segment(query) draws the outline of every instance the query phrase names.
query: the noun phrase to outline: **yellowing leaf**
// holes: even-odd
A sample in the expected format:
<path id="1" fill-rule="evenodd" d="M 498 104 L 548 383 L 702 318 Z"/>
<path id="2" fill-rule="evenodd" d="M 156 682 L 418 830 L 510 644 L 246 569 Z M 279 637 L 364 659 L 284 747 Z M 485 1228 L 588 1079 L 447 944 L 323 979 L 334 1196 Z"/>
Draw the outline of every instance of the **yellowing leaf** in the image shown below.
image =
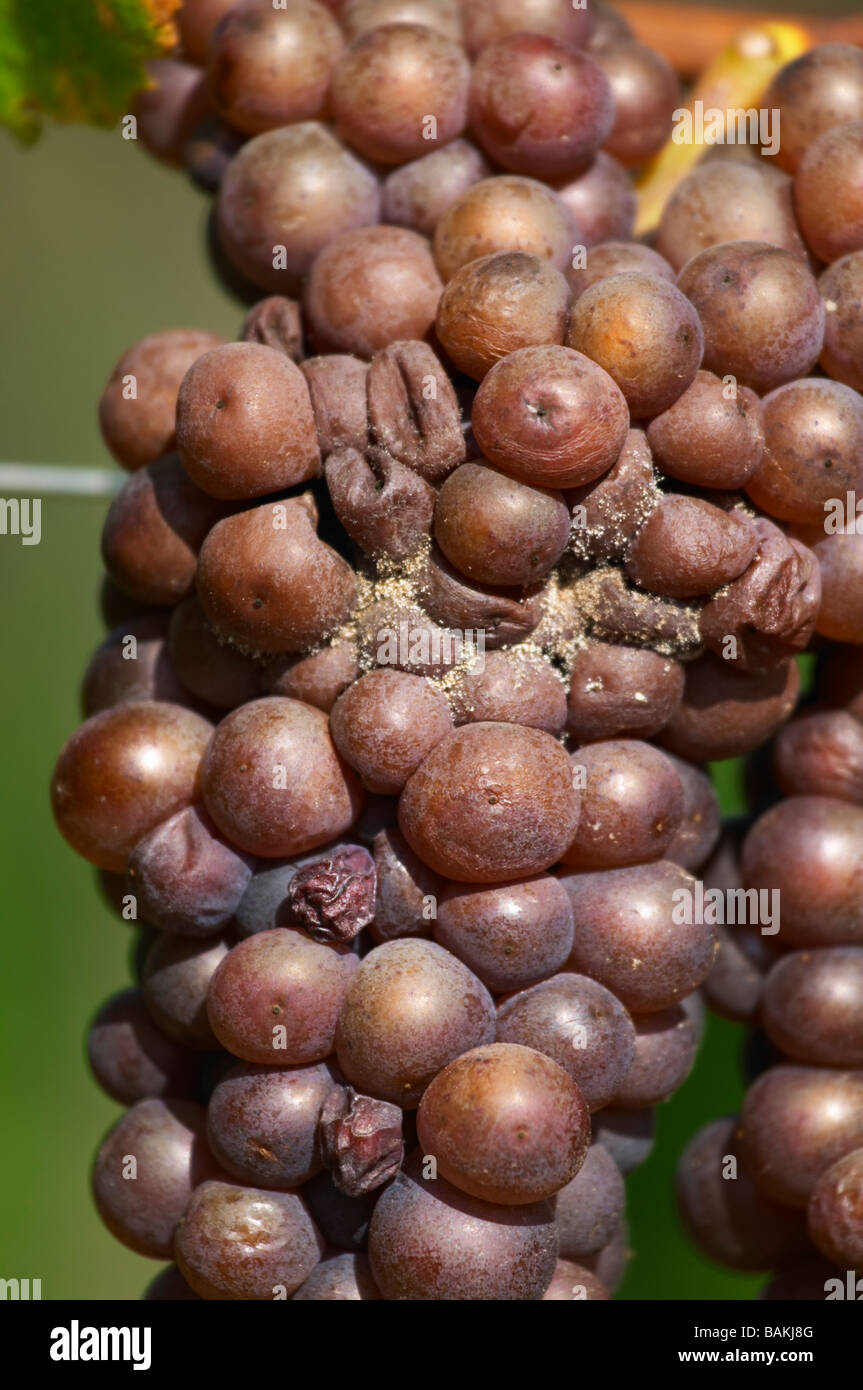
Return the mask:
<path id="1" fill-rule="evenodd" d="M 807 31 L 796 24 L 771 22 L 744 29 L 717 57 L 696 83 L 682 109 L 695 110 L 697 106 L 733 112 L 756 105 L 778 71 L 809 48 L 812 42 Z M 637 182 L 638 212 L 635 231 L 638 237 L 654 229 L 659 223 L 664 206 L 675 189 L 692 170 L 704 153 L 706 145 L 697 143 L 677 143 L 671 136 L 666 144 L 642 172 Z"/>
<path id="2" fill-rule="evenodd" d="M 148 85 L 146 61 L 164 55 L 178 41 L 173 19 L 181 0 L 0 0 L 0 121 L 24 140 L 36 139 L 44 117 L 111 127 L 128 110 L 132 95 Z"/>

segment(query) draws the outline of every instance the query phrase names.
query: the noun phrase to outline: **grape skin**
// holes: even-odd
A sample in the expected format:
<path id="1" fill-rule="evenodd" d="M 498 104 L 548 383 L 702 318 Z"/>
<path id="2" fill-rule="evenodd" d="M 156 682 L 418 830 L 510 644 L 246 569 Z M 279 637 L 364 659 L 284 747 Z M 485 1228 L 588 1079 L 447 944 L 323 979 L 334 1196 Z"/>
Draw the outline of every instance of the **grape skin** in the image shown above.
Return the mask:
<path id="1" fill-rule="evenodd" d="M 324 1250 L 323 1242 L 301 1197 L 297 1193 L 268 1191 L 212 1179 L 201 1184 L 194 1193 L 176 1234 L 175 1255 L 181 1272 L 194 1291 L 207 1300 L 270 1301 L 281 1291 L 289 1297 L 315 1269 Z"/>
<path id="2" fill-rule="evenodd" d="M 588 1150 L 583 1164 L 576 1176 L 556 1194 L 555 1215 L 559 1233 L 561 1258 L 576 1261 L 600 1252 L 614 1236 L 622 1220 L 625 1204 L 625 1188 L 619 1168 L 603 1146 L 594 1142 Z"/>
<path id="3" fill-rule="evenodd" d="M 788 952 L 774 964 L 765 978 L 761 1002 L 761 1016 L 764 1028 L 773 1043 L 792 1060 L 812 1065 L 836 1067 L 863 1068 L 863 947 L 834 946 L 819 950 Z"/>
<path id="4" fill-rule="evenodd" d="M 171 1259 L 174 1235 L 197 1186 L 220 1171 L 206 1144 L 204 1109 L 190 1101 L 153 1099 L 142 1100 L 132 1107 L 111 1130 L 97 1154 L 93 1172 L 93 1194 L 99 1214 L 111 1233 L 132 1251 L 155 1258 Z M 129 1180 L 130 1159 L 136 1161 L 135 1180 Z"/>
<path id="5" fill-rule="evenodd" d="M 511 1207 L 482 1202 L 455 1189 L 441 1177 L 429 1182 L 423 1176 L 421 1154 L 410 1155 L 402 1170 L 379 1199 L 370 1224 L 369 1253 L 373 1275 L 385 1299 L 498 1301 L 541 1299 L 555 1272 L 558 1244 L 552 1203 L 542 1202 Z"/>
<path id="6" fill-rule="evenodd" d="M 335 1043 L 339 1064 L 349 1082 L 362 1092 L 414 1110 L 427 1086 L 446 1064 L 469 1049 L 494 1040 L 494 1007 L 490 994 L 468 968 L 437 944 L 413 938 L 386 942 L 372 950 L 360 965 L 348 989 L 338 1020 Z"/>
<path id="7" fill-rule="evenodd" d="M 563 1068 L 543 1053 L 517 1044 L 497 1043 L 466 1052 L 446 1066 L 425 1090 L 417 1114 L 417 1133 L 424 1153 L 435 1155 L 439 1172 L 462 1191 L 485 1201 L 514 1205 L 537 1202 L 560 1191 L 576 1174 L 585 1160 L 590 1137 L 589 1111 L 580 1090 Z"/>
<path id="8" fill-rule="evenodd" d="M 766 1070 L 748 1091 L 741 1112 L 739 1134 L 743 1154 L 756 1182 L 775 1200 L 794 1207 L 805 1207 L 819 1179 L 835 1161 L 843 1158 L 863 1142 L 863 1071 L 842 1071 L 817 1067 L 782 1065 Z"/>
<path id="9" fill-rule="evenodd" d="M 144 1099 L 171 1097 L 192 1100 L 196 1094 L 199 1068 L 194 1054 L 167 1037 L 153 1024 L 138 989 L 127 989 L 112 997 L 99 1011 L 91 1026 L 87 1040 L 88 1059 L 95 1078 L 111 1098 L 127 1106 Z"/>
<path id="10" fill-rule="evenodd" d="M 564 872 L 560 878 L 569 896 L 578 927 L 569 967 L 594 978 L 614 992 L 633 1013 L 654 1013 L 679 1002 L 703 981 L 714 961 L 717 944 L 713 927 L 705 924 L 680 925 L 672 922 L 673 893 L 691 891 L 692 878 L 676 865 L 661 860 L 651 864 L 589 873 Z"/>
<path id="11" fill-rule="evenodd" d="M 744 1157 L 740 1157 L 735 1135 L 735 1117 L 728 1117 L 704 1126 L 687 1145 L 678 1164 L 676 1188 L 678 1208 L 688 1234 L 705 1256 L 728 1267 L 744 1271 L 768 1270 L 806 1254 L 808 1242 L 802 1214 L 780 1205 L 757 1186 Z M 734 1169 L 729 1160 L 738 1163 Z"/>
<path id="12" fill-rule="evenodd" d="M 296 1065 L 314 1063 L 328 1057 L 334 1049 L 336 1024 L 353 975 L 359 968 L 358 958 L 347 948 L 318 944 L 296 929 L 278 928 L 256 933 L 236 945 L 221 961 L 212 977 L 207 994 L 207 1012 L 213 1032 L 224 1047 L 242 1060 L 263 1065 Z"/>

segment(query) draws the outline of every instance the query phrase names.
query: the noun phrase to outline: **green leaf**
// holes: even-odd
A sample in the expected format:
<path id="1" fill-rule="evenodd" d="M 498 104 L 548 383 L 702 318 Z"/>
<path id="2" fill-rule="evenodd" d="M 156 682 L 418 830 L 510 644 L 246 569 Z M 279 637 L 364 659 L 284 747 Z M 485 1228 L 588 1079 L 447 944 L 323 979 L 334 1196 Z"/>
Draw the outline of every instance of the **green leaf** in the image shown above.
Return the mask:
<path id="1" fill-rule="evenodd" d="M 44 117 L 110 127 L 128 112 L 133 94 L 149 85 L 146 62 L 168 52 L 178 40 L 172 18 L 181 0 L 0 0 L 0 122 L 26 142 L 38 137 Z"/>

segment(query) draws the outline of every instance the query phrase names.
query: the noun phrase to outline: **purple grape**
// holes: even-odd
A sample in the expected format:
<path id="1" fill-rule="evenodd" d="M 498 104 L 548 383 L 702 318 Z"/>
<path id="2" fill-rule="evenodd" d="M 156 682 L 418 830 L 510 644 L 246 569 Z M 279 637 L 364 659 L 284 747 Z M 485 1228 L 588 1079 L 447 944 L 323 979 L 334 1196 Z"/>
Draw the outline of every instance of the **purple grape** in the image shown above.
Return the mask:
<path id="1" fill-rule="evenodd" d="M 624 1176 L 634 1171 L 649 1158 L 654 1145 L 656 1123 L 655 1112 L 651 1107 L 633 1111 L 620 1110 L 615 1107 L 607 1106 L 593 1116 L 593 1142 L 606 1150 L 615 1161 Z"/>
<path id="2" fill-rule="evenodd" d="M 206 1051 L 216 1049 L 219 1044 L 207 1016 L 207 996 L 210 982 L 217 968 L 229 951 L 229 941 L 224 936 L 202 940 L 165 933 L 159 937 L 148 952 L 144 965 L 142 981 L 143 999 L 156 1025 L 171 1038 L 190 1048 Z"/>
<path id="3" fill-rule="evenodd" d="M 329 1064 L 322 1062 L 312 1066 L 284 1068 L 239 1064 L 232 1067 L 214 1088 L 207 1111 L 207 1132 L 211 1149 L 226 1172 L 236 1179 L 264 1188 L 287 1188 L 301 1185 L 322 1169 L 318 1130 L 322 1107 L 337 1083 Z"/>
<path id="4" fill-rule="evenodd" d="M 678 1163 L 677 1196 L 680 1215 L 690 1237 L 706 1257 L 729 1268 L 745 1271 L 768 1270 L 806 1253 L 808 1243 L 803 1215 L 770 1199 L 756 1184 L 739 1155 L 735 1116 L 709 1123 L 690 1142 Z"/>
<path id="5" fill-rule="evenodd" d="M 557 878 L 544 874 L 512 883 L 493 885 L 448 884 L 439 903 L 434 929 L 435 940 L 463 961 L 494 994 L 528 988 L 562 968 L 571 952 L 573 937 L 572 913 L 566 893 Z"/>
<path id="6" fill-rule="evenodd" d="M 555 1272 L 558 1242 L 551 1201 L 509 1207 L 481 1201 L 455 1189 L 442 1178 L 424 1178 L 422 1156 L 416 1152 L 378 1200 L 370 1226 L 369 1251 L 373 1275 L 385 1299 L 420 1301 L 496 1301 L 541 1299 Z"/>
<path id="7" fill-rule="evenodd" d="M 835 1162 L 863 1144 L 863 1071 L 844 1071 L 814 1067 L 784 1065 L 771 1067 L 748 1090 L 741 1112 L 739 1133 L 742 1152 L 755 1181 L 776 1201 L 804 1208 L 822 1174 Z"/>
<path id="8" fill-rule="evenodd" d="M 792 952 L 781 957 L 771 968 L 765 979 L 761 1003 L 761 1019 L 767 1035 L 777 1048 L 796 1061 L 819 1066 L 863 1068 L 863 947 L 836 947 L 817 950 Z"/>
<path id="9" fill-rule="evenodd" d="M 561 1258 L 577 1260 L 602 1250 L 614 1235 L 623 1217 L 625 1205 L 625 1187 L 621 1173 L 613 1159 L 601 1145 L 593 1143 L 579 1172 L 555 1197 L 555 1215 L 559 1233 Z"/>
<path id="10" fill-rule="evenodd" d="M 292 1301 L 364 1301 L 381 1300 L 381 1295 L 374 1281 L 367 1257 L 361 1254 L 345 1252 L 332 1255 L 321 1261 L 309 1277 L 292 1296 Z"/>
<path id="11" fill-rule="evenodd" d="M 367 1248 L 369 1222 L 380 1192 L 376 1190 L 358 1197 L 350 1197 L 335 1186 L 329 1173 L 323 1172 L 304 1185 L 303 1194 L 313 1218 L 329 1246 L 348 1251 L 363 1251 Z"/>
<path id="12" fill-rule="evenodd" d="M 111 1098 L 126 1106 L 144 1099 L 169 1097 L 188 1099 L 195 1097 L 200 1071 L 200 1057 L 162 1033 L 153 1022 L 138 989 L 127 989 L 111 998 L 101 1009 L 94 1020 L 87 1038 L 88 1058 L 96 1080 Z"/>
<path id="13" fill-rule="evenodd" d="M 626 1009 L 612 992 L 596 981 L 581 975 L 566 973 L 557 975 L 503 1001 L 498 1008 L 497 1037 L 499 1042 L 517 1043 L 546 1053 L 561 1065 L 578 1084 L 590 1108 L 595 1111 L 613 1099 L 624 1082 L 635 1056 L 635 1028 Z"/>
<path id="14" fill-rule="evenodd" d="M 636 1018 L 635 1056 L 632 1065 L 615 1097 L 615 1104 L 624 1109 L 651 1107 L 669 1098 L 683 1085 L 694 1065 L 698 1044 L 696 1028 L 681 1005 Z"/>
<path id="15" fill-rule="evenodd" d="M 655 1012 L 669 1007 L 689 995 L 706 977 L 716 954 L 715 928 L 699 922 L 685 923 L 685 910 L 692 899 L 695 881 L 679 866 L 661 860 L 651 864 L 591 873 L 563 873 L 561 881 L 568 892 L 577 926 L 570 968 L 599 980 L 634 1013 Z M 678 908 L 684 920 L 674 920 Z"/>
<path id="16" fill-rule="evenodd" d="M 230 925 L 250 879 L 255 860 L 228 845 L 202 807 L 192 806 L 181 811 L 154 829 L 136 845 L 130 856 L 127 869 L 129 891 L 136 897 L 139 911 L 147 922 L 168 931 L 196 937 L 210 937 L 223 931 Z"/>
<path id="17" fill-rule="evenodd" d="M 323 1060 L 334 1050 L 336 1023 L 352 977 L 359 967 L 359 959 L 346 947 L 317 944 L 301 931 L 278 929 L 257 934 L 239 943 L 224 958 L 210 983 L 207 1006 L 212 1031 L 224 1047 L 242 1060 L 271 1066 L 301 1065 Z"/>
<path id="18" fill-rule="evenodd" d="M 185 1279 L 204 1299 L 219 1301 L 265 1301 L 288 1298 L 314 1270 L 323 1252 L 323 1242 L 300 1195 L 290 1192 L 276 1192 L 214 1180 L 202 1183 L 193 1194 L 176 1236 L 176 1260 Z"/>
<path id="19" fill-rule="evenodd" d="M 197 1184 L 218 1174 L 218 1167 L 208 1148 L 205 1135 L 205 1111 L 190 1101 L 147 1099 L 135 1104 L 110 1131 L 96 1157 L 92 1182 L 94 1200 L 102 1220 L 116 1238 L 137 1253 L 169 1260 L 173 1254 L 173 1236 Z"/>
<path id="20" fill-rule="evenodd" d="M 364 959 L 348 988 L 338 1021 L 336 1044 L 339 1064 L 349 1082 L 359 1091 L 415 1110 L 426 1087 L 449 1062 L 470 1049 L 494 1040 L 494 1004 L 486 988 L 457 958 L 434 943 L 408 937 L 376 947 Z"/>

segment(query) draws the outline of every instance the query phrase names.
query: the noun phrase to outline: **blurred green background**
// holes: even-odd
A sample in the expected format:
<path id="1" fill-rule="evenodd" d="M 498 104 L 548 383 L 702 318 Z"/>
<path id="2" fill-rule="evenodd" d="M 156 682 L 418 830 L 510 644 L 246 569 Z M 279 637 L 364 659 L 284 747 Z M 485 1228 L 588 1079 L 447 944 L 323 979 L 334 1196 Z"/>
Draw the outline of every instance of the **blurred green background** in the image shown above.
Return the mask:
<path id="1" fill-rule="evenodd" d="M 129 929 L 110 915 L 95 887 L 93 872 L 67 849 L 52 826 L 47 789 L 56 754 L 79 720 L 77 699 L 80 676 L 101 634 L 95 598 L 100 575 L 99 534 L 105 502 L 44 498 L 41 545 L 27 548 L 14 536 L 0 536 L 0 591 L 3 595 L 2 721 L 4 792 L 0 806 L 0 878 L 5 926 L 0 972 L 0 1055 L 4 1120 L 0 1154 L 0 1278 L 41 1278 L 44 1299 L 136 1299 L 161 1266 L 124 1250 L 102 1228 L 90 1204 L 87 1175 L 95 1146 L 120 1109 L 100 1094 L 87 1069 L 82 1045 L 88 1021 L 101 1001 L 128 982 Z M 208 200 L 181 175 L 159 166 L 117 133 L 52 128 L 34 150 L 23 151 L 0 132 L 0 181 L 7 209 L 2 232 L 3 306 L 0 324 L 0 459 L 17 462 L 107 464 L 95 409 L 104 381 L 120 352 L 147 333 L 174 326 L 196 326 L 235 337 L 244 312 L 215 281 L 202 248 Z M 738 1066 L 742 1030 L 711 1019 L 697 1069 L 673 1102 L 659 1109 L 659 1141 L 651 1161 L 628 1181 L 633 1258 L 620 1298 L 649 1299 L 750 1299 L 762 1281 L 715 1270 L 694 1254 L 677 1229 L 671 1196 L 675 1156 L 701 1123 L 737 1108 L 743 1089 Z M 728 811 L 741 809 L 733 775 L 722 778 Z"/>

